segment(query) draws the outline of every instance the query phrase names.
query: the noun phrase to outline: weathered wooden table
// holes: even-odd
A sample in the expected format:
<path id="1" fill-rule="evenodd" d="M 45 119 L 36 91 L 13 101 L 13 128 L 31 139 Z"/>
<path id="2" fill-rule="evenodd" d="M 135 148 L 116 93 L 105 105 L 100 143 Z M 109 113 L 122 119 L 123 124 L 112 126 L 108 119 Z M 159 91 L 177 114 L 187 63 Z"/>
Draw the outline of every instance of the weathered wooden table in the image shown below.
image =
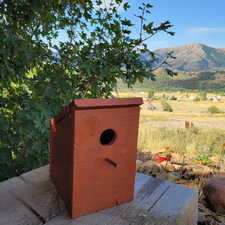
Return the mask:
<path id="1" fill-rule="evenodd" d="M 0 183 L 0 225 L 39 225 L 43 224 L 50 225 L 197 225 L 198 192 L 194 190 L 179 186 L 175 184 L 138 173 L 136 175 L 135 198 L 132 202 L 124 204 L 76 219 L 71 219 L 65 210 L 64 205 L 57 193 L 54 186 L 49 179 L 49 167 L 45 166 L 37 169 Z"/>

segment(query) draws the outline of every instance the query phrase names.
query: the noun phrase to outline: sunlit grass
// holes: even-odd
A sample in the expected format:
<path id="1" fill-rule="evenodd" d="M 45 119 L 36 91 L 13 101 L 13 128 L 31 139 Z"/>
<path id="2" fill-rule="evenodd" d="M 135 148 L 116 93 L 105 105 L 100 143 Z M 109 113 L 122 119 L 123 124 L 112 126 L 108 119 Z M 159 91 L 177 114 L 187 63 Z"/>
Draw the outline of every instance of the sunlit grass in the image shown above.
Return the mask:
<path id="1" fill-rule="evenodd" d="M 175 96 L 180 99 L 179 101 L 175 100 L 166 100 L 172 108 L 174 112 L 163 112 L 161 103 L 161 99 L 151 101 L 151 103 L 147 102 L 142 106 L 140 117 L 140 123 L 138 145 L 138 149 L 144 151 L 158 152 L 163 150 L 167 147 L 169 147 L 180 153 L 187 154 L 196 157 L 203 154 L 214 155 L 221 157 L 225 157 L 225 147 L 221 145 L 225 143 L 225 96 L 222 97 L 221 101 L 215 102 L 207 100 L 195 102 L 188 97 L 196 97 L 198 93 L 173 92 L 175 93 L 158 92 L 153 95 L 159 97 L 166 96 L 168 97 Z M 121 93 L 116 93 L 115 97 L 138 97 L 147 98 L 148 92 L 127 92 Z M 208 113 L 208 108 L 214 104 L 223 113 L 219 114 L 212 114 Z M 194 126 L 189 128 L 185 128 L 185 121 L 192 122 Z M 152 105 L 157 109 L 152 111 L 146 108 L 151 105 Z M 208 93 L 208 96 L 215 96 L 215 94 Z"/>
<path id="2" fill-rule="evenodd" d="M 189 99 L 177 101 L 167 100 L 173 109 L 173 112 L 163 112 L 160 100 L 154 100 L 150 103 L 146 102 L 142 107 L 140 115 L 140 123 L 138 145 L 138 149 L 142 151 L 150 151 L 154 153 L 164 150 L 166 146 L 169 147 L 180 153 L 184 153 L 193 157 L 197 157 L 201 155 L 217 156 L 220 158 L 225 158 L 225 147 L 221 145 L 225 144 L 225 113 L 217 114 L 211 114 L 207 112 L 208 107 L 214 105 L 223 112 L 225 112 L 225 98 L 224 96 L 221 102 L 203 101 L 195 102 Z M 147 97 L 147 93 L 128 93 L 127 91 L 126 95 L 132 97 Z M 186 93 L 169 93 L 177 97 L 185 97 Z M 185 128 L 185 121 L 193 122 L 193 127 Z M 150 104 L 156 107 L 156 110 L 151 111 L 146 108 Z M 195 96 L 197 93 L 189 93 L 189 95 Z M 157 93 L 158 96 L 162 96 L 164 93 Z"/>
<path id="3" fill-rule="evenodd" d="M 147 125 L 141 125 L 139 129 L 138 149 L 148 151 L 154 152 L 158 152 L 166 148 L 164 147 L 169 147 L 180 153 L 182 153 L 194 155 L 198 155 L 205 151 L 213 155 L 225 155 L 225 147 L 221 145 L 225 144 L 225 132 L 220 130 L 210 129 L 212 130 L 200 129 L 194 127 L 186 129 L 187 128 L 168 128 L 164 127 L 158 128 Z"/>

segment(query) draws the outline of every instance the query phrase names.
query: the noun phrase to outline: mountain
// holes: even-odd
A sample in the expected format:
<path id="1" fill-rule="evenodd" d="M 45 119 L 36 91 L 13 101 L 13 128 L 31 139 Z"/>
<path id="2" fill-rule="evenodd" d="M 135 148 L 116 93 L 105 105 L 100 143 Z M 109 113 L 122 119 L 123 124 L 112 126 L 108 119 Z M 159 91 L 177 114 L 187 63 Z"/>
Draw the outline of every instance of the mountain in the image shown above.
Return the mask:
<path id="1" fill-rule="evenodd" d="M 156 57 L 160 63 L 169 52 L 173 52 L 173 56 L 177 58 L 173 59 L 169 59 L 167 64 L 162 66 L 154 71 L 156 81 L 149 80 L 145 79 L 143 83 L 137 83 L 134 88 L 142 88 L 160 90 L 193 90 L 212 91 L 225 92 L 225 48 L 214 48 L 201 44 L 190 44 L 176 47 L 159 49 L 155 51 Z M 164 68 L 169 68 L 177 73 L 177 76 L 168 76 L 167 70 Z M 152 59 L 151 55 L 147 53 L 142 54 L 142 59 L 147 61 Z M 124 89 L 126 87 L 124 83 L 120 82 L 118 86 L 119 88 Z M 156 66 L 157 64 L 153 65 Z"/>
<path id="2" fill-rule="evenodd" d="M 153 89 L 159 91 L 166 91 L 189 90 L 198 90 L 210 92 L 221 92 L 225 93 L 225 70 L 211 71 L 194 72 L 178 71 L 176 69 L 177 75 L 172 77 L 168 75 L 165 68 L 158 68 L 155 72 L 154 70 L 156 80 L 154 81 L 146 79 L 145 79 L 143 83 L 135 83 L 137 84 L 133 87 L 135 88 L 148 89 Z M 117 86 L 121 89 L 126 89 L 126 85 L 124 83 L 120 82 Z"/>
<path id="3" fill-rule="evenodd" d="M 172 52 L 173 52 L 173 56 L 177 58 L 174 59 L 169 59 L 168 61 L 168 65 L 164 65 L 163 67 L 166 67 L 171 69 L 176 70 L 191 72 L 209 71 L 225 69 L 225 48 L 214 48 L 201 44 L 188 44 L 190 45 L 177 46 L 179 47 L 164 48 L 156 50 L 155 52 L 159 61 L 159 62 L 165 57 L 167 53 Z M 150 56 L 146 54 L 142 56 L 147 60 L 150 59 Z"/>

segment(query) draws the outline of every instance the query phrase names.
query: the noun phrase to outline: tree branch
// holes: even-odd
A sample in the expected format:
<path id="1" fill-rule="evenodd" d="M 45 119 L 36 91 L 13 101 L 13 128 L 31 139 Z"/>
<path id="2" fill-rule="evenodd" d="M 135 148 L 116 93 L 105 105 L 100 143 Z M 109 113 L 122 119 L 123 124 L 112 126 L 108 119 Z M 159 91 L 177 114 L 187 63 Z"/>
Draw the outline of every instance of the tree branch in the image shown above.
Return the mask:
<path id="1" fill-rule="evenodd" d="M 172 52 L 170 53 L 168 53 L 164 59 L 155 67 L 150 70 L 150 71 L 154 71 L 162 66 L 162 65 L 166 63 L 166 62 L 169 58 L 173 58 L 172 57 L 171 53 L 172 54 Z"/>

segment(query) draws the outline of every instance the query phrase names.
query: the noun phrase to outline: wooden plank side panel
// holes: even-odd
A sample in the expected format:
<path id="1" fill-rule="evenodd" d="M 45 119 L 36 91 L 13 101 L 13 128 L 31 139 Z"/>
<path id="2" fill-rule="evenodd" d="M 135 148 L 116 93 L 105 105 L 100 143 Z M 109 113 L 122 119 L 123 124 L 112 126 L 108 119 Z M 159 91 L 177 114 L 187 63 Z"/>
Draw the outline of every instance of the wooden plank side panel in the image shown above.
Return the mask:
<path id="1" fill-rule="evenodd" d="M 56 124 L 55 129 L 56 129 L 53 136 L 53 140 L 51 144 L 51 150 L 50 171 L 50 175 L 51 179 L 57 187 L 57 191 L 59 192 L 63 199 L 67 208 L 70 212 L 72 207 L 72 202 L 73 180 L 72 182 L 73 176 L 73 155 L 74 151 L 73 147 L 74 143 L 74 114 L 75 113 L 71 112 L 66 114 L 62 120 Z"/>

